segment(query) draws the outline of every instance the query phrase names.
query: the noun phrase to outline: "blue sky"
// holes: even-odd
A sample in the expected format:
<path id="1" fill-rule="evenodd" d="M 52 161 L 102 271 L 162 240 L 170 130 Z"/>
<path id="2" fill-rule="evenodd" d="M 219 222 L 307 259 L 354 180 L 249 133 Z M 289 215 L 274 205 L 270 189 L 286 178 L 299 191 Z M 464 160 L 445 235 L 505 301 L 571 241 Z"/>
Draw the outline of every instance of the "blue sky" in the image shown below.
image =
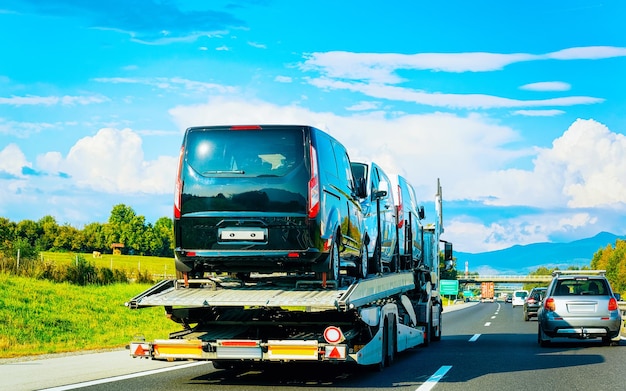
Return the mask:
<path id="1" fill-rule="evenodd" d="M 515 245 L 549 241 L 565 242 L 595 235 L 602 230 L 626 235 L 626 30 L 624 1 L 357 1 L 300 2 L 287 0 L 209 1 L 158 1 L 4 0 L 0 6 L 0 215 L 15 221 L 53 215 L 59 224 L 67 223 L 79 228 L 90 222 L 106 222 L 114 205 L 124 203 L 151 222 L 172 214 L 174 176 L 183 132 L 187 126 L 241 123 L 294 123 L 320 126 L 345 144 L 353 160 L 375 160 L 390 174 L 402 174 L 413 183 L 431 218 L 437 177 L 443 185 L 445 239 L 454 242 L 456 251 L 483 252 Z"/>

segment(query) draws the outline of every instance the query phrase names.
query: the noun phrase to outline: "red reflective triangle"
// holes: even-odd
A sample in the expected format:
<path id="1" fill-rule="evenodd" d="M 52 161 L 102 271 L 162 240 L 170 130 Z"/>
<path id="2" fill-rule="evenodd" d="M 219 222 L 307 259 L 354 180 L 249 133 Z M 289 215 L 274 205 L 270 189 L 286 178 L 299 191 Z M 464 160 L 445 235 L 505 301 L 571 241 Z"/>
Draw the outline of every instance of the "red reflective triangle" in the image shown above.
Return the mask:
<path id="1" fill-rule="evenodd" d="M 334 347 L 329 356 L 329 358 L 341 358 L 341 355 L 338 350 L 337 347 Z"/>
<path id="2" fill-rule="evenodd" d="M 134 353 L 134 355 L 139 356 L 144 356 L 146 352 L 141 344 L 140 343 Z"/>

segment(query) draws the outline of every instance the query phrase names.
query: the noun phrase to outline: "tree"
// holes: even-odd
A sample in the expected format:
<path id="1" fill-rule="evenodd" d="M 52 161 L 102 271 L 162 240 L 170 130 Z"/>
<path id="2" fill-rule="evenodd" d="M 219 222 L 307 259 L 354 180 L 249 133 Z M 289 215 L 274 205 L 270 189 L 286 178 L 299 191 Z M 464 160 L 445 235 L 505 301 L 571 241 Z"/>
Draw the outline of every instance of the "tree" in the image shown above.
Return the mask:
<path id="1" fill-rule="evenodd" d="M 82 232 L 83 247 L 87 252 L 96 251 L 103 253 L 111 247 L 106 245 L 106 238 L 104 225 L 96 222 L 95 223 L 91 223 L 85 226 Z"/>
<path id="2" fill-rule="evenodd" d="M 42 234 L 36 240 L 38 248 L 42 251 L 52 249 L 57 236 L 58 235 L 59 227 L 54 217 L 47 215 L 40 219 L 37 223 L 39 230 Z"/>

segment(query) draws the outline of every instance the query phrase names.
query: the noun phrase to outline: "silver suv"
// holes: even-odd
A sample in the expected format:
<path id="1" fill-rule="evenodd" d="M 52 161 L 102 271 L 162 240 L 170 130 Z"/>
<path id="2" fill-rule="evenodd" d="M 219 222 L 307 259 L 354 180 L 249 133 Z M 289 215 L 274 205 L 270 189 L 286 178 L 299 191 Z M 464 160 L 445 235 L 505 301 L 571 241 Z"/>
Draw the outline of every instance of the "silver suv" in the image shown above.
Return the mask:
<path id="1" fill-rule="evenodd" d="M 621 312 L 618 305 L 619 295 L 613 293 L 604 271 L 578 270 L 580 271 L 554 271 L 553 279 L 547 289 L 546 295 L 537 315 L 538 323 L 538 343 L 542 346 L 546 346 L 550 343 L 552 338 L 574 338 L 578 339 L 601 338 L 604 344 L 620 344 Z"/>

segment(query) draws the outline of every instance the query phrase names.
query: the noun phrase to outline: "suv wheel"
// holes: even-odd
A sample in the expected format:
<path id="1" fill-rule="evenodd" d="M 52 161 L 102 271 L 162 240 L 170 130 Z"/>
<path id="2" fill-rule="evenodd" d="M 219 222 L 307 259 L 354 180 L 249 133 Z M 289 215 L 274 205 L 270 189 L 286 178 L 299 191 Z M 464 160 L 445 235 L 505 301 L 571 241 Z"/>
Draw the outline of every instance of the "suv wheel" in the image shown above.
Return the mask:
<path id="1" fill-rule="evenodd" d="M 550 338 L 546 336 L 542 329 L 540 324 L 539 323 L 538 330 L 538 343 L 539 343 L 541 347 L 545 347 L 549 345 L 550 343 Z"/>

